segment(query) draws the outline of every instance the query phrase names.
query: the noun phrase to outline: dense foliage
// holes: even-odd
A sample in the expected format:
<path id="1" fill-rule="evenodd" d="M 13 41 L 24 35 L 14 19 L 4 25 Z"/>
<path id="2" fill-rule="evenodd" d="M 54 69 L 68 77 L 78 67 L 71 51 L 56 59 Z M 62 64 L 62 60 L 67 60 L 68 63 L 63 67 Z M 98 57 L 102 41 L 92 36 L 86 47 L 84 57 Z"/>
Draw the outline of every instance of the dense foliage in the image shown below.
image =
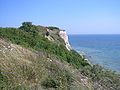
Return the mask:
<path id="1" fill-rule="evenodd" d="M 37 27 L 31 24 L 33 23 L 29 22 L 24 22 L 20 28 L 0 28 L 0 38 L 2 38 L 12 41 L 12 42 L 17 44 L 20 45 L 21 45 L 28 48 L 32 48 L 38 51 L 42 51 L 48 54 L 51 54 L 56 57 L 60 60 L 66 61 L 72 65 L 76 68 L 80 68 L 80 67 L 82 68 L 83 66 L 90 65 L 85 61 L 84 61 L 78 53 L 73 50 L 69 52 L 65 47 L 66 46 L 56 44 L 52 42 L 51 42 L 45 38 L 41 35 L 39 34 L 39 30 L 36 28 Z"/>
<path id="2" fill-rule="evenodd" d="M 48 26 L 50 27 L 45 27 L 51 30 L 57 29 L 58 30 L 60 29 L 58 27 Z"/>

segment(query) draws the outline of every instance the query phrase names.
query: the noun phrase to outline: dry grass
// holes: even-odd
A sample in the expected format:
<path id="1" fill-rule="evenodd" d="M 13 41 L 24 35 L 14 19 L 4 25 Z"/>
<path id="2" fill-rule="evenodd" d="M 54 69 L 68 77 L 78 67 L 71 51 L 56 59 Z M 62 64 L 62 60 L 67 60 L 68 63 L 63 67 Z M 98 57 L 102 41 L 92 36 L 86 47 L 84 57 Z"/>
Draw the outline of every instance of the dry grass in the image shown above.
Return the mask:
<path id="1" fill-rule="evenodd" d="M 76 70 L 69 66 L 69 64 L 65 62 L 61 62 L 58 60 L 54 58 L 49 58 L 46 56 L 41 52 L 36 53 L 27 49 L 21 47 L 21 46 L 13 44 L 8 41 L 2 40 L 0 40 L 0 65 L 1 73 L 6 76 L 7 76 L 8 80 L 8 85 L 6 88 L 10 90 L 15 90 L 13 89 L 21 90 L 21 88 L 27 90 L 27 89 L 29 90 L 30 88 L 34 90 L 42 90 L 47 89 L 41 85 L 43 82 L 48 83 L 52 81 L 54 81 L 58 83 L 59 84 L 59 88 L 54 90 L 68 90 L 68 88 L 71 88 L 71 90 L 79 90 L 81 87 L 81 90 L 86 88 L 86 90 L 87 90 L 87 87 L 92 88 L 91 82 L 88 81 L 88 79 L 86 79 L 83 81 L 80 79 L 84 77 Z M 47 81 L 48 80 L 50 80 L 51 81 Z M 69 82 L 67 81 L 70 80 Z M 51 89 L 53 89 L 52 87 Z M 66 79 L 67 78 L 69 79 Z M 50 90 L 50 87 L 49 88 Z"/>

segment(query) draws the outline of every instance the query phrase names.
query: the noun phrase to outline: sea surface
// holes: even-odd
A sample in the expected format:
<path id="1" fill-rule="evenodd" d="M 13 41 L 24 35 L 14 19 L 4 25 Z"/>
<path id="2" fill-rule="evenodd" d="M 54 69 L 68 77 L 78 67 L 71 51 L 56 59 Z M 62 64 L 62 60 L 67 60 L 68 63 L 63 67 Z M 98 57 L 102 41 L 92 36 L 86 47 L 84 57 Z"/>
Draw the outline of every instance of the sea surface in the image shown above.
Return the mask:
<path id="1" fill-rule="evenodd" d="M 98 64 L 108 69 L 110 69 L 117 72 L 118 73 L 120 73 L 120 35 L 69 35 L 69 41 L 73 49 L 79 52 L 81 52 L 87 55 L 91 63 L 96 64 Z"/>

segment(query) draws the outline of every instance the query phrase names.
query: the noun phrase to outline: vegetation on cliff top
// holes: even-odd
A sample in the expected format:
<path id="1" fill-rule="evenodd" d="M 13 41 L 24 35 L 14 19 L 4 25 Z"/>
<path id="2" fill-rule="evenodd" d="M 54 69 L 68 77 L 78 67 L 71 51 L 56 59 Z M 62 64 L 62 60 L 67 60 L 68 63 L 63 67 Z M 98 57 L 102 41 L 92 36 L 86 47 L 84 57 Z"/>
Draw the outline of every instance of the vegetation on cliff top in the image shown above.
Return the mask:
<path id="1" fill-rule="evenodd" d="M 4 47 L 0 47 L 1 48 L 0 55 L 0 84 L 0 89 L 7 90 L 5 89 L 10 89 L 19 90 L 23 89 L 27 90 L 31 88 L 32 89 L 36 89 L 43 87 L 44 89 L 48 89 L 53 88 L 59 90 L 68 90 L 77 85 L 80 86 L 76 89 L 80 88 L 85 89 L 84 84 L 86 84 L 86 80 L 90 81 L 91 87 L 86 87 L 89 89 L 99 89 L 97 88 L 104 90 L 104 89 L 111 90 L 119 90 L 120 88 L 120 75 L 117 74 L 109 70 L 107 70 L 98 65 L 93 65 L 93 67 L 88 64 L 77 52 L 73 50 L 69 51 L 65 48 L 64 41 L 59 37 L 58 32 L 57 30 L 55 35 L 47 31 L 47 29 L 51 30 L 55 32 L 55 29 L 60 29 L 56 27 L 44 27 L 32 25 L 32 23 L 30 22 L 25 22 L 18 28 L 0 28 L 0 37 L 2 40 L 6 40 L 18 45 L 20 45 L 25 48 L 26 48 L 32 51 L 26 51 L 26 49 L 24 54 L 24 49 L 20 49 L 20 47 L 16 46 L 17 49 L 13 52 L 14 51 L 7 50 L 11 53 L 2 52 L 2 48 L 5 48 L 6 51 L 5 44 L 0 45 Z M 53 42 L 49 41 L 45 36 L 45 35 L 53 37 L 56 40 Z M 68 69 L 69 68 L 66 69 L 62 67 L 66 64 L 69 64 L 66 66 L 70 68 Z M 81 77 L 82 77 L 82 75 L 89 78 L 84 80 Z M 20 63 L 19 65 L 20 61 L 22 61 L 21 64 Z M 23 63 L 23 62 L 27 62 L 28 63 Z M 80 73 L 75 73 L 75 72 L 79 72 Z M 72 70 L 74 71 L 72 74 Z M 83 85 L 81 82 L 83 81 Z M 73 86 L 73 82 L 75 82 L 74 84 Z M 76 83 L 79 82 L 80 84 Z M 50 62 L 53 61 L 55 62 Z M 57 62 L 58 64 L 55 63 Z M 15 72 L 16 74 L 13 73 Z"/>
<path id="2" fill-rule="evenodd" d="M 79 54 L 73 50 L 69 52 L 65 47 L 66 46 L 56 44 L 51 42 L 43 36 L 39 34 L 39 30 L 35 25 L 31 25 L 33 24 L 29 22 L 24 22 L 21 27 L 17 28 L 0 28 L 0 38 L 5 38 L 3 39 L 9 40 L 13 43 L 20 45 L 21 45 L 27 48 L 31 48 L 35 50 L 45 52 L 46 54 L 50 54 L 54 56 L 60 60 L 66 61 L 76 68 L 80 68 L 80 67 L 82 68 L 83 66 L 90 65 L 84 60 L 83 60 Z"/>

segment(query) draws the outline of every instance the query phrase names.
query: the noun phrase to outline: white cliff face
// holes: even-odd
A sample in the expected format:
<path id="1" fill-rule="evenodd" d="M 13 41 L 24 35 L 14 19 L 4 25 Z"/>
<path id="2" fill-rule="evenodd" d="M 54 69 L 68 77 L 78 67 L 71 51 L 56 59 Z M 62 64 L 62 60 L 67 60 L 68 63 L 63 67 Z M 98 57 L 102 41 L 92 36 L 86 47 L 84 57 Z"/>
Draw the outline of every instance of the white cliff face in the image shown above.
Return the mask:
<path id="1" fill-rule="evenodd" d="M 71 47 L 68 40 L 68 36 L 66 32 L 67 31 L 61 30 L 59 33 L 60 37 L 65 41 L 65 45 L 66 47 L 69 51 L 73 49 Z"/>
<path id="2" fill-rule="evenodd" d="M 46 34 L 45 37 L 46 38 L 51 41 L 55 41 L 54 40 L 50 35 L 47 36 Z M 51 32 L 48 28 L 47 31 L 48 32 L 50 33 Z"/>

